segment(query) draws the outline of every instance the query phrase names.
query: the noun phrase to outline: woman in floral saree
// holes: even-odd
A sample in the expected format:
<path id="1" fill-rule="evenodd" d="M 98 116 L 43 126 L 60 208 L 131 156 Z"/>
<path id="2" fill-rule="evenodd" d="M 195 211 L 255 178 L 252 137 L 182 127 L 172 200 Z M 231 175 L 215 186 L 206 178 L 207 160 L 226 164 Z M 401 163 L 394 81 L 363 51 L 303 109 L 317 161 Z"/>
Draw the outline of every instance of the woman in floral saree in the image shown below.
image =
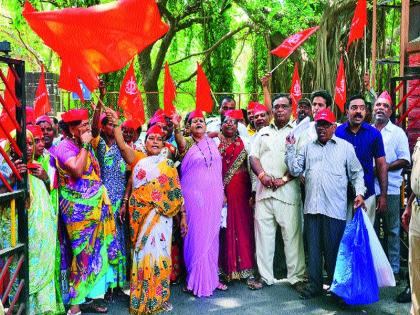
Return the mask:
<path id="1" fill-rule="evenodd" d="M 183 199 L 177 171 L 172 161 L 160 154 L 163 147 L 163 132 L 156 124 L 147 131 L 145 146 L 147 154 L 132 149 L 124 142 L 120 126 L 114 129 L 115 139 L 127 164 L 131 165 L 133 182 L 133 188 L 128 207 L 130 222 L 130 235 L 133 249 L 133 256 L 130 287 L 130 314 L 149 314 L 164 310 L 172 310 L 172 305 L 168 302 L 170 294 L 170 275 L 172 270 L 171 253 L 171 244 L 173 217 L 182 209 Z M 186 235 L 186 225 L 185 212 L 182 213 L 181 228 Z M 109 117 L 117 124 L 117 118 L 114 112 L 108 110 Z"/>
<path id="2" fill-rule="evenodd" d="M 8 140 L 4 144 L 4 149 L 14 162 L 17 169 L 22 175 L 29 170 L 28 180 L 29 188 L 28 211 L 28 236 L 29 242 L 28 246 L 29 260 L 29 314 L 46 314 L 63 313 L 64 309 L 59 293 L 56 289 L 57 280 L 55 270 L 56 265 L 55 263 L 57 232 L 57 213 L 52 205 L 47 187 L 49 183 L 45 177 L 39 175 L 37 171 L 41 166 L 33 163 L 34 147 L 34 138 L 31 132 L 27 129 L 26 133 L 27 139 L 27 164 L 23 164 L 20 159 L 17 159 Z M 10 207 L 0 206 L 0 249 L 11 246 L 17 239 L 17 222 L 14 222 L 14 229 L 12 225 L 10 213 Z M 14 262 L 11 267 L 11 272 L 17 266 Z M 10 175 L 10 179 L 13 181 L 14 175 Z M 15 133 L 13 133 L 11 138 L 15 138 Z M 1 160 L 1 164 L 6 163 Z"/>
<path id="3" fill-rule="evenodd" d="M 73 136 L 62 141 L 56 148 L 55 153 L 58 163 L 58 170 L 60 178 L 60 189 L 59 202 L 61 215 L 70 241 L 72 257 L 69 281 L 69 294 L 71 307 L 68 314 L 80 314 L 80 304 L 90 302 L 82 306 L 83 310 L 89 312 L 106 312 L 107 308 L 99 306 L 94 302 L 87 301 L 87 298 L 95 298 L 104 294 L 109 287 L 115 287 L 114 272 L 121 255 L 118 248 L 115 223 L 109 198 L 106 190 L 100 178 L 100 170 L 98 162 L 95 157 L 90 143 L 92 139 L 88 117 L 88 112 L 85 108 L 78 110 L 70 110 L 62 115 L 63 122 L 67 123 Z"/>

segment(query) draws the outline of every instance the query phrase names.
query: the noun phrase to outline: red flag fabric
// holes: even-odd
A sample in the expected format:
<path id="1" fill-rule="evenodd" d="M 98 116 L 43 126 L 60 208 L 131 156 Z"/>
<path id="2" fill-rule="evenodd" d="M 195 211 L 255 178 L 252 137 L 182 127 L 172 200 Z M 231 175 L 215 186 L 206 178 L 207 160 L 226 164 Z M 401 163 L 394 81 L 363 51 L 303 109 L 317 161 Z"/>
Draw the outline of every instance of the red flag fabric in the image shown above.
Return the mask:
<path id="1" fill-rule="evenodd" d="M 196 110 L 203 111 L 208 112 L 206 113 L 211 113 L 213 108 L 213 100 L 211 94 L 211 88 L 209 84 L 208 80 L 201 66 L 197 63 L 197 73 L 196 96 Z"/>
<path id="2" fill-rule="evenodd" d="M 334 101 L 338 106 L 342 113 L 343 111 L 344 113 L 344 106 L 346 102 L 346 80 L 343 56 L 341 56 L 338 71 L 336 82 L 335 93 Z"/>
<path id="3" fill-rule="evenodd" d="M 302 96 L 300 81 L 298 69 L 298 65 L 299 64 L 295 63 L 294 72 L 292 79 L 292 83 L 290 91 L 290 94 L 292 102 L 292 112 L 294 117 L 296 118 L 297 116 L 297 105 Z"/>
<path id="4" fill-rule="evenodd" d="M 135 55 L 160 38 L 168 31 L 169 26 L 161 21 L 159 10 L 154 0 L 122 0 L 93 6 L 87 8 L 69 8 L 53 11 L 37 12 L 27 0 L 22 13 L 34 32 L 42 38 L 45 44 L 55 51 L 61 58 L 61 64 L 59 86 L 64 89 L 75 92 L 83 99 L 78 79 L 82 80 L 89 90 L 92 91 L 99 86 L 98 74 L 110 72 L 118 70 L 125 66 Z"/>
<path id="5" fill-rule="evenodd" d="M 278 47 L 271 51 L 272 54 L 278 57 L 285 58 L 287 57 L 301 45 L 308 38 L 319 29 L 319 25 L 314 27 L 310 28 L 297 33 L 289 37 L 282 42 Z"/>
<path id="6" fill-rule="evenodd" d="M 51 108 L 47 89 L 45 81 L 44 65 L 41 65 L 41 72 L 40 77 L 35 95 L 34 106 L 33 105 L 34 109 L 35 116 L 36 118 L 46 114 L 51 111 Z"/>
<path id="7" fill-rule="evenodd" d="M 129 67 L 122 82 L 120 89 L 118 101 L 118 105 L 123 109 L 126 119 L 138 120 L 142 125 L 145 121 L 144 107 L 140 91 L 139 91 L 136 80 L 132 61 Z"/>
<path id="8" fill-rule="evenodd" d="M 1 113 L 0 120 L 0 124 L 3 126 L 0 129 L 0 139 L 6 138 L 5 132 L 9 134 L 13 130 L 16 128 L 12 120 L 7 112 L 5 108 L 3 108 Z M 16 118 L 16 105 L 13 97 L 7 88 L 4 93 L 4 98 L 5 107 L 7 107 L 8 111 L 12 116 L 14 118 Z M 8 86 L 13 89 L 15 86 L 15 77 L 13 73 L 9 67 L 7 77 Z"/>
<path id="9" fill-rule="evenodd" d="M 170 74 L 168 63 L 166 61 L 165 66 L 164 88 L 164 111 L 166 116 L 170 116 L 171 115 L 176 111 L 173 102 L 176 96 L 176 88 L 173 80 Z"/>
<path id="10" fill-rule="evenodd" d="M 364 28 L 367 24 L 367 7 L 366 0 L 358 0 L 355 11 L 353 17 L 351 26 L 348 40 L 347 49 L 348 50 L 352 42 L 358 39 L 363 38 L 364 34 Z"/>

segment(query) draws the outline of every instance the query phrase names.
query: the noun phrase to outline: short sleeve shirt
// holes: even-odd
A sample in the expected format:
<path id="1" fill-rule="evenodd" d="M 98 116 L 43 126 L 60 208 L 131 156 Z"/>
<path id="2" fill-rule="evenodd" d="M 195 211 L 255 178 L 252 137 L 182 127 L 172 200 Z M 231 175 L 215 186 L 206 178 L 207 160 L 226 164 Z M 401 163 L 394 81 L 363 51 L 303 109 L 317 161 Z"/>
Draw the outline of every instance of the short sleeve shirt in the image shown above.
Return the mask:
<path id="1" fill-rule="evenodd" d="M 366 199 L 375 194 L 375 186 L 374 163 L 374 159 L 380 158 L 385 156 L 384 146 L 381 133 L 375 128 L 365 122 L 362 123 L 360 129 L 354 134 L 350 129 L 349 121 L 337 127 L 336 136 L 345 140 L 352 144 L 355 150 L 357 158 L 358 158 L 363 168 L 365 185 L 367 189 L 365 196 Z"/>

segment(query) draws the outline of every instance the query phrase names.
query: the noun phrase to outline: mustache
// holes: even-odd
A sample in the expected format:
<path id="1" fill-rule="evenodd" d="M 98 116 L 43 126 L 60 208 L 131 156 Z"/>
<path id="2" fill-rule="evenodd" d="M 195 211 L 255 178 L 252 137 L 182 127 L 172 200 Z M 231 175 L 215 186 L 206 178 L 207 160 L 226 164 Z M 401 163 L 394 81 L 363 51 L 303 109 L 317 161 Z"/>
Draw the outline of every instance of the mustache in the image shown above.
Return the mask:
<path id="1" fill-rule="evenodd" d="M 362 118 L 364 117 L 360 114 L 356 114 L 355 113 L 354 118 Z"/>

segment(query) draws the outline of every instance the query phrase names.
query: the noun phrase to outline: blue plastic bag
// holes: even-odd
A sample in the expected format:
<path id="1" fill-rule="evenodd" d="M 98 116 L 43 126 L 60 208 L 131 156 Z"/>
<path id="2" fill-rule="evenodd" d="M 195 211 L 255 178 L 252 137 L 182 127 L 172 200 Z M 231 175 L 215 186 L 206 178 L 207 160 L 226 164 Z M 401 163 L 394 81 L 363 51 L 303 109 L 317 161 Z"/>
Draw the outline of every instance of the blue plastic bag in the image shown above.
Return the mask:
<path id="1" fill-rule="evenodd" d="M 379 301 L 379 289 L 373 264 L 372 255 L 369 243 L 369 236 L 363 218 L 362 210 L 359 208 L 351 222 L 347 224 L 339 248 L 331 291 L 341 298 L 348 304 L 370 304 Z"/>

